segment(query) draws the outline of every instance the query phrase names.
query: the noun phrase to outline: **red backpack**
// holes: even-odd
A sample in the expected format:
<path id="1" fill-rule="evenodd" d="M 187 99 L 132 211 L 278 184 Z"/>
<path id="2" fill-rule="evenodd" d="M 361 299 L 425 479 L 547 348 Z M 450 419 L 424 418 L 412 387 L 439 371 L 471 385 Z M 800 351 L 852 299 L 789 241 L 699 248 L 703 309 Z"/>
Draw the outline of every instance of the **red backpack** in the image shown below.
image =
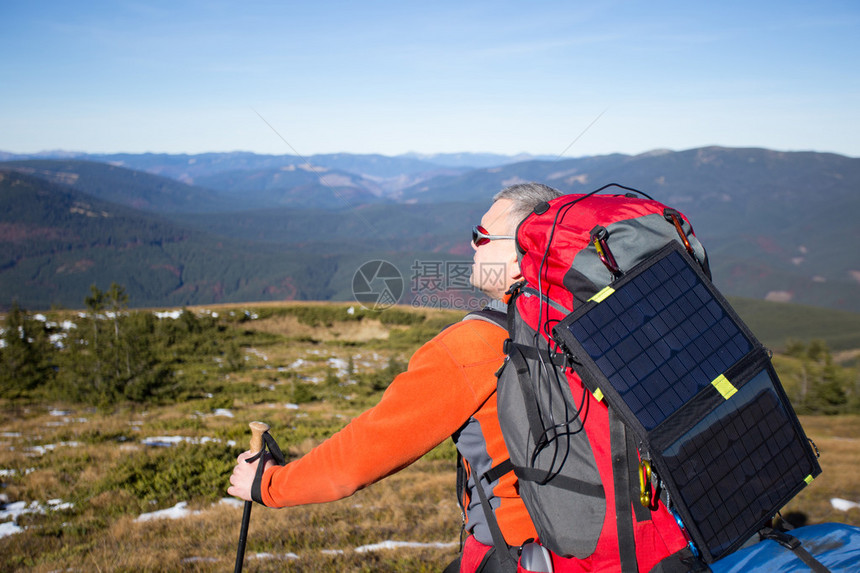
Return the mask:
<path id="1" fill-rule="evenodd" d="M 692 508 L 691 490 L 706 482 L 710 467 L 681 479 L 678 467 L 689 467 L 688 458 L 671 458 L 666 449 L 682 443 L 690 447 L 689 437 L 709 435 L 701 427 L 708 414 L 730 403 L 713 381 L 690 383 L 691 377 L 711 376 L 708 366 L 692 365 L 656 397 L 641 397 L 637 374 L 649 371 L 639 361 L 642 345 L 664 354 L 667 361 L 687 359 L 669 346 L 697 346 L 667 327 L 651 340 L 640 344 L 639 354 L 629 354 L 629 343 L 619 330 L 644 327 L 633 335 L 644 338 L 656 325 L 643 317 L 643 306 L 654 305 L 649 297 L 678 298 L 711 295 L 741 332 L 731 342 L 733 350 L 700 348 L 703 357 L 712 350 L 732 365 L 742 355 L 746 371 L 768 370 L 768 400 L 775 376 L 762 348 L 711 285 L 706 254 L 684 215 L 658 202 L 633 195 L 596 195 L 604 187 L 588 195 L 566 195 L 540 206 L 519 225 L 516 236 L 524 280 L 512 288 L 508 314 L 507 359 L 498 376 L 499 421 L 519 485 L 519 491 L 537 529 L 540 543 L 552 552 L 554 571 L 685 571 L 708 568 L 705 564 L 736 548 L 820 471 L 777 380 L 776 399 L 786 413 L 789 440 L 798 452 L 788 463 L 799 466 L 776 497 L 752 515 L 734 515 L 752 510 L 739 507 L 717 521 L 715 513 L 725 508 Z M 655 269 L 684 276 L 688 282 L 670 297 L 656 278 Z M 602 324 L 593 329 L 598 342 L 577 340 L 573 335 L 584 328 L 573 319 Z M 640 316 L 611 314 L 612 303 L 632 298 L 631 309 Z M 733 390 L 756 387 L 728 369 Z M 725 463 L 720 456 L 737 456 L 732 444 L 722 449 L 715 449 L 713 463 Z M 711 523 L 721 522 L 721 531 L 703 533 L 702 512 Z M 721 488 L 745 478 L 736 476 L 721 477 L 710 485 Z M 674 307 L 649 313 L 659 320 L 679 313 Z M 606 364 L 614 358 L 622 374 L 605 374 Z M 669 379 L 652 363 L 651 381 Z M 588 345 L 603 346 L 607 355 L 589 355 Z M 782 477 L 767 478 L 768 489 Z M 731 401 L 733 411 L 747 402 Z M 669 272 L 660 269 L 668 263 L 677 265 Z M 697 301 L 715 313 L 713 303 Z M 727 328 L 723 322 L 715 325 L 722 332 Z M 744 416 L 768 418 L 768 413 Z"/>

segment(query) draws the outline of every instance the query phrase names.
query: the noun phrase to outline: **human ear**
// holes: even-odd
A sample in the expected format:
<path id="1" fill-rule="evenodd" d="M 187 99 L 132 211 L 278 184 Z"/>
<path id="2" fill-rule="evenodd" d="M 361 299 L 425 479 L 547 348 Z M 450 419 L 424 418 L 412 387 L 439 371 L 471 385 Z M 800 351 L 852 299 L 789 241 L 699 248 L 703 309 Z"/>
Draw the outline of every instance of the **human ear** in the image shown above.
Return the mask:
<path id="1" fill-rule="evenodd" d="M 523 279 L 521 272 L 519 261 L 516 250 L 513 250 L 506 262 L 506 269 L 508 277 L 508 284 L 512 284 Z"/>

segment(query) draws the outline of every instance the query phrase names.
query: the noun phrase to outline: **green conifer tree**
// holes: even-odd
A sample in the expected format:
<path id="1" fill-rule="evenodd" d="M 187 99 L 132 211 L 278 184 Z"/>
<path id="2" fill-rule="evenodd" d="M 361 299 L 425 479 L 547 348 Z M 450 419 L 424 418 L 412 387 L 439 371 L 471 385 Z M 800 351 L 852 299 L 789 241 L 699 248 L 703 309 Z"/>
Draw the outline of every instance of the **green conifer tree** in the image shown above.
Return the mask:
<path id="1" fill-rule="evenodd" d="M 0 397 L 7 398 L 25 397 L 37 388 L 49 382 L 53 374 L 51 363 L 53 353 L 44 323 L 33 318 L 15 301 L 6 316 L 0 351 Z"/>

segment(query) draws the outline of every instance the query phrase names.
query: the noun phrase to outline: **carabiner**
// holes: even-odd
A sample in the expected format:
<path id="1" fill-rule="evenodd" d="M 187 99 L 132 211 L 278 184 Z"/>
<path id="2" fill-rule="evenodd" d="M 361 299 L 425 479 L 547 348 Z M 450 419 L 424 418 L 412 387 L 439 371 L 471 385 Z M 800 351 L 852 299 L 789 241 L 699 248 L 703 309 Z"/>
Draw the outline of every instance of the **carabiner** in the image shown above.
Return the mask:
<path id="1" fill-rule="evenodd" d="M 650 507 L 653 495 L 651 485 L 651 465 L 649 460 L 641 460 L 639 466 L 640 490 L 640 503 L 646 508 Z"/>
<path id="2" fill-rule="evenodd" d="M 666 208 L 664 211 L 664 218 L 675 226 L 677 232 L 686 249 L 690 255 L 695 256 L 693 249 L 682 227 L 680 213 L 674 209 Z"/>
<path id="3" fill-rule="evenodd" d="M 593 244 L 601 261 L 616 279 L 623 274 L 607 244 L 608 232 L 605 227 L 598 225 L 593 228 L 590 233 L 590 237 Z"/>

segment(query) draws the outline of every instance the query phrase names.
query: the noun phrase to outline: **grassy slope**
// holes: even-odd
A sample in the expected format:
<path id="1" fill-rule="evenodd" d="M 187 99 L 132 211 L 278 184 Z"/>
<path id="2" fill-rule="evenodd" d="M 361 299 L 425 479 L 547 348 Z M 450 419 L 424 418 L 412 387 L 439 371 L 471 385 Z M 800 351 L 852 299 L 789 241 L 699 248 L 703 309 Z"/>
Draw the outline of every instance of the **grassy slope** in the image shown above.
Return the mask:
<path id="1" fill-rule="evenodd" d="M 860 314 L 800 305 L 780 303 L 730 297 L 731 304 L 757 337 L 767 346 L 777 351 L 784 349 L 787 340 L 798 340 L 807 341 L 818 339 L 825 341 L 831 350 L 844 350 L 860 348 Z"/>
<path id="2" fill-rule="evenodd" d="M 1 479 L 9 502 L 59 499 L 74 503 L 72 508 L 24 516 L 16 520 L 26 531 L 0 539 L 0 571 L 50 571 L 72 569 L 112 571 L 223 571 L 232 568 L 242 509 L 220 503 L 234 459 L 248 441 L 247 421 L 265 419 L 288 456 L 299 456 L 379 399 L 381 391 L 345 380 L 383 369 L 392 357 L 404 360 L 421 341 L 445 324 L 457 320 L 458 313 L 427 312 L 427 320 L 414 326 L 389 326 L 377 321 L 333 322 L 326 328 L 308 326 L 296 316 L 262 312 L 267 308 L 250 308 L 266 318 L 234 324 L 243 332 L 246 369 L 225 376 L 216 365 L 188 363 L 185 368 L 207 373 L 215 394 L 172 406 L 127 408 L 110 414 L 45 402 L 22 405 L 0 403 L 0 469 L 9 470 Z M 454 496 L 453 448 L 449 440 L 408 469 L 339 502 L 281 510 L 254 509 L 248 545 L 246 571 L 439 571 L 456 555 L 460 519 Z M 803 514 L 810 522 L 837 521 L 860 525 L 860 510 L 839 513 L 828 504 L 832 496 L 860 501 L 860 416 L 804 417 L 803 424 L 820 449 L 823 474 L 786 507 L 785 513 Z M 140 443 L 144 437 L 176 435 L 221 440 L 209 445 L 153 449 Z M 173 506 L 184 500 L 197 514 L 177 520 L 134 521 L 139 514 Z M 443 546 L 359 552 L 355 548 L 388 540 L 439 543 Z M 298 410 L 284 406 L 296 400 L 296 386 L 316 378 L 311 387 L 323 400 L 300 403 Z M 329 374 L 338 374 L 329 359 L 348 360 L 353 358 L 354 376 L 340 375 L 336 383 L 324 383 Z M 200 484 L 193 475 L 205 463 L 210 481 Z M 27 448 L 56 445 L 44 454 Z M 233 418 L 216 414 L 219 408 L 228 408 Z M 56 408 L 68 410 L 63 416 L 49 413 Z M 223 305 L 218 312 L 227 317 L 231 308 Z"/>

